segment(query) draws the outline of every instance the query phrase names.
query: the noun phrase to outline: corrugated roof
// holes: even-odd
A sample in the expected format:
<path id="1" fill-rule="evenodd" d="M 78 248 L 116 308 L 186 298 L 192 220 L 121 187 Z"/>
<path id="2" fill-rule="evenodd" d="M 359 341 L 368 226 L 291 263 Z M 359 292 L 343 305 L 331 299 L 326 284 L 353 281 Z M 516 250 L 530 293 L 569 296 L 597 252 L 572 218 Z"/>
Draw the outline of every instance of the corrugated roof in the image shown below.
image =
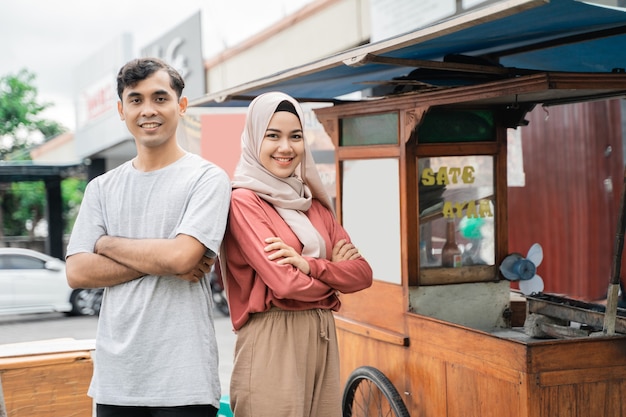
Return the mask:
<path id="1" fill-rule="evenodd" d="M 25 181 L 34 181 L 54 179 L 62 179 L 70 177 L 84 177 L 86 174 L 86 166 L 83 164 L 70 164 L 58 165 L 42 163 L 37 163 L 30 161 L 0 161 L 0 183 L 7 183 Z"/>

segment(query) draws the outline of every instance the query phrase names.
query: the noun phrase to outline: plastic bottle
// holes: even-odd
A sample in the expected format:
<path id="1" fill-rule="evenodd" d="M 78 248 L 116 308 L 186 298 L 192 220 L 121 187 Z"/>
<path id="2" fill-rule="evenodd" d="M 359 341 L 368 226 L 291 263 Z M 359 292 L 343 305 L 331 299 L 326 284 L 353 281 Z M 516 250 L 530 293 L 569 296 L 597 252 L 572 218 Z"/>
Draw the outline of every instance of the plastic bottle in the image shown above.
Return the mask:
<path id="1" fill-rule="evenodd" d="M 460 248 L 456 242 L 456 227 L 454 219 L 448 219 L 446 226 L 446 241 L 442 249 L 442 266 L 450 268 L 454 266 L 454 268 L 462 266 L 462 252 Z"/>

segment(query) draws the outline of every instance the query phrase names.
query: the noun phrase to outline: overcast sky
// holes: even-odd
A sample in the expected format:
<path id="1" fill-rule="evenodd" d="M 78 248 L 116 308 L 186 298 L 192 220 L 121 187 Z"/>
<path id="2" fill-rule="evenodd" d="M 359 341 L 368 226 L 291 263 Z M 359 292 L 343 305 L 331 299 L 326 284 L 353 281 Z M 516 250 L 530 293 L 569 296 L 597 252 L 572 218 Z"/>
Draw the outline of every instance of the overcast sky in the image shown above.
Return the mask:
<path id="1" fill-rule="evenodd" d="M 0 0 L 0 76 L 17 73 L 20 69 L 25 68 L 36 74 L 35 84 L 39 91 L 40 102 L 52 102 L 53 106 L 44 113 L 44 117 L 60 122 L 71 130 L 75 129 L 74 96 L 72 77 L 77 66 L 122 33 L 131 33 L 136 55 L 139 50 L 176 26 L 198 11 L 202 11 L 202 25 L 204 58 L 209 58 L 228 46 L 233 46 L 307 4 L 313 0 L 57 0 Z"/>

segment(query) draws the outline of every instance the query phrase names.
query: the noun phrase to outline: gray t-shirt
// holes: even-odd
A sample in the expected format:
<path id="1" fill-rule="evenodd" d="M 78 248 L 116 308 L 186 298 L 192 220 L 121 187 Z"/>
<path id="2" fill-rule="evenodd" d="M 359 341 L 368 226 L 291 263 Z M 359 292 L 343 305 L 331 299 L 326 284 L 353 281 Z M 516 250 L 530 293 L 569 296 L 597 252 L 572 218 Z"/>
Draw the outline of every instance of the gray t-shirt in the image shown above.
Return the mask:
<path id="1" fill-rule="evenodd" d="M 213 317 L 208 273 L 198 284 L 167 276 L 147 276 L 119 285 L 105 288 L 97 332 L 94 371 L 89 393 L 98 404 L 141 406 L 176 406 L 200 404 L 211 404 L 219 408 L 220 390 L 217 347 Z M 225 229 L 230 199 L 230 180 L 222 169 L 194 154 L 188 153 L 176 162 L 157 171 L 141 172 L 135 169 L 130 161 L 92 180 L 88 185 L 67 249 L 67 256 L 82 252 L 92 252 L 98 238 L 103 235 L 133 238 L 173 238 L 179 234 L 191 235 L 205 245 L 208 250 L 217 253 Z"/>

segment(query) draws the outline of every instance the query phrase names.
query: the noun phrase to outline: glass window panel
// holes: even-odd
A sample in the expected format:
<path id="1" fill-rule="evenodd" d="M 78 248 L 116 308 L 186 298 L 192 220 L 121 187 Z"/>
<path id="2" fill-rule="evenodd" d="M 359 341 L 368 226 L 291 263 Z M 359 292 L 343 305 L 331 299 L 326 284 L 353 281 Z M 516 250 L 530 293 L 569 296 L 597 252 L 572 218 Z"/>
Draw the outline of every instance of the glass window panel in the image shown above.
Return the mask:
<path id="1" fill-rule="evenodd" d="M 441 109 L 433 108 L 424 117 L 423 121 L 418 128 L 418 143 L 450 143 L 461 142 L 492 141 L 496 141 L 496 133 L 494 116 L 492 111 L 486 110 L 459 110 Z"/>
<path id="2" fill-rule="evenodd" d="M 373 145 L 398 144 L 398 113 L 388 113 L 386 114 L 352 117 L 348 117 L 341 119 L 342 132 L 340 142 L 340 146 L 356 146 Z"/>
<path id="3" fill-rule="evenodd" d="M 27 256 L 17 255 L 9 255 L 4 258 L 3 265 L 5 269 L 45 269 L 45 262 L 39 259 Z"/>
<path id="4" fill-rule="evenodd" d="M 420 257 L 422 267 L 442 267 L 442 252 L 447 239 L 446 229 L 448 222 L 454 222 L 454 239 L 461 252 L 461 266 L 484 265 L 495 265 L 495 247 L 494 164 L 492 156 L 464 156 L 462 157 L 445 157 L 423 158 L 418 159 L 420 180 L 418 185 L 420 220 Z"/>
<path id="5" fill-rule="evenodd" d="M 351 237 L 354 244 L 368 261 L 373 269 L 374 278 L 378 280 L 401 284 L 400 218 L 399 197 L 399 163 L 397 159 L 375 159 L 373 160 L 351 160 L 342 162 L 343 178 L 342 211 L 343 225 Z"/>

